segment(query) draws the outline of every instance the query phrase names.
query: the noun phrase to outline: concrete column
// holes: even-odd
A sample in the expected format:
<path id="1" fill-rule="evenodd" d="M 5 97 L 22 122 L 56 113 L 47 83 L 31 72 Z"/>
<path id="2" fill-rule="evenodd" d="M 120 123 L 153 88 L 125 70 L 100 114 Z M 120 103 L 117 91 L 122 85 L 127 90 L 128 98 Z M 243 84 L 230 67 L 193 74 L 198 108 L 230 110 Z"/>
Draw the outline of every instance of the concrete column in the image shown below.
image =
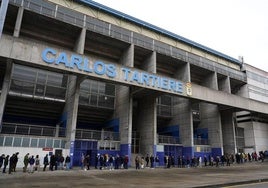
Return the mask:
<path id="1" fill-rule="evenodd" d="M 151 53 L 143 63 L 142 69 L 148 72 L 152 73 L 156 73 L 156 53 L 155 51 Z"/>
<path id="2" fill-rule="evenodd" d="M 171 125 L 178 124 L 179 124 L 180 138 L 180 140 L 183 146 L 183 155 L 186 157 L 193 157 L 194 153 L 193 146 L 194 146 L 193 135 L 193 120 L 191 108 L 191 103 L 189 99 L 186 99 L 177 97 L 175 98 L 174 99 L 174 108 L 173 110 L 174 116 L 170 123 Z"/>
<path id="3" fill-rule="evenodd" d="M 206 79 L 205 77 L 202 85 L 208 87 L 212 89 L 218 90 L 217 74 L 216 72 L 213 72 L 209 74 L 210 75 L 207 75 Z"/>
<path id="4" fill-rule="evenodd" d="M 231 110 L 227 110 L 225 111 L 221 111 L 221 119 L 222 127 L 223 143 L 224 153 L 227 154 L 234 154 L 237 152 L 236 149 L 235 129 L 235 127 L 233 119 L 233 111 Z"/>
<path id="5" fill-rule="evenodd" d="M 6 14 L 8 8 L 9 0 L 2 0 L 1 6 L 0 9 L 0 40 L 1 38 L 3 29 L 5 20 Z"/>
<path id="6" fill-rule="evenodd" d="M 219 156 L 223 154 L 223 149 L 222 134 L 221 119 L 218 107 L 217 105 L 205 103 L 200 103 L 200 112 L 201 122 L 199 127 L 197 128 L 207 128 L 208 130 L 208 137 L 212 150 L 212 155 L 217 156 L 215 155 L 219 155 Z"/>
<path id="7" fill-rule="evenodd" d="M 21 26 L 23 15 L 24 9 L 23 7 L 19 7 L 17 17 L 14 31 L 13 36 L 15 37 L 19 37 Z"/>
<path id="8" fill-rule="evenodd" d="M 151 154 L 155 156 L 156 152 L 156 147 L 157 141 L 156 143 L 157 123 L 157 114 L 156 99 L 151 97 L 145 97 L 141 99 L 140 99 L 138 103 L 138 118 L 139 116 L 137 127 L 138 131 L 140 134 L 140 151 L 144 156 L 147 154 L 151 155 Z"/>
<path id="9" fill-rule="evenodd" d="M 241 86 L 239 90 L 235 93 L 233 94 L 235 94 L 242 97 L 249 98 L 249 92 L 248 85 L 246 84 L 242 86 Z"/>
<path id="10" fill-rule="evenodd" d="M 224 91 L 228 93 L 232 93 L 231 92 L 230 77 L 226 77 L 222 78 L 222 79 L 218 81 L 218 87 L 220 91 Z"/>
<path id="11" fill-rule="evenodd" d="M 191 82 L 190 69 L 190 63 L 187 63 L 183 65 L 176 71 L 174 78 L 185 82 Z"/>
<path id="12" fill-rule="evenodd" d="M 77 115 L 78 111 L 79 99 L 80 83 L 84 80 L 79 77 L 73 75 L 69 75 L 68 84 L 67 94 L 66 98 L 65 105 L 63 113 L 66 118 L 66 142 L 65 149 L 69 149 L 70 150 L 70 154 L 71 160 L 73 157 L 74 147 L 75 135 L 76 131 Z"/>
<path id="13" fill-rule="evenodd" d="M 134 67 L 134 46 L 132 43 L 123 53 L 120 59 L 120 62 L 119 63 L 125 66 L 132 67 Z"/>
<path id="14" fill-rule="evenodd" d="M 80 33 L 80 34 L 77 39 L 76 43 L 74 47 L 74 51 L 75 51 L 79 54 L 84 54 L 85 41 L 86 35 L 86 28 L 83 28 Z"/>
<path id="15" fill-rule="evenodd" d="M 120 147 L 121 155 L 128 155 L 129 157 L 129 165 L 131 161 L 131 149 L 132 127 L 132 111 L 133 107 L 132 102 L 132 97 L 130 93 L 130 88 L 129 86 L 117 85 L 116 88 L 116 108 L 115 117 L 119 118 L 120 143 Z M 132 67 L 134 66 L 134 45 L 132 44 L 124 51 L 119 62 L 121 64 L 125 66 Z"/>
<path id="16" fill-rule="evenodd" d="M 2 127 L 2 122 L 5 106 L 9 90 L 11 81 L 11 76 L 13 64 L 11 60 L 9 59 L 8 58 L 6 65 L 6 69 L 4 78 L 1 92 L 0 99 L 0 131 Z"/>

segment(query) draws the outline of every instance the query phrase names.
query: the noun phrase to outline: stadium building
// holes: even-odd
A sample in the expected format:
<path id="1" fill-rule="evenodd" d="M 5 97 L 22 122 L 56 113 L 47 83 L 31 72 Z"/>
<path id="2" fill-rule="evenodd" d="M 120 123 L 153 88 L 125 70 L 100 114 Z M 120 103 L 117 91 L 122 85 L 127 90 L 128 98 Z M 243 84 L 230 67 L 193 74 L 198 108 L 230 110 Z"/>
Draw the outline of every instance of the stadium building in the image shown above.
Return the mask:
<path id="1" fill-rule="evenodd" d="M 97 153 L 114 155 L 129 156 L 129 165 L 134 165 L 133 160 L 136 155 L 159 155 L 161 165 L 165 155 L 192 157 L 208 155 L 216 156 L 228 153 L 263 151 L 268 149 L 268 73 L 246 64 L 239 60 L 158 27 L 90 0 L 69 1 L 65 0 L 1 0 L 0 17 L 0 93 L 0 153 L 9 154 L 19 152 L 19 159 L 27 153 L 43 157 L 47 154 L 55 154 L 70 155 L 73 166 L 79 166 L 81 155 L 90 154 L 93 165 L 94 157 Z M 18 163 L 22 167 L 22 159 Z"/>

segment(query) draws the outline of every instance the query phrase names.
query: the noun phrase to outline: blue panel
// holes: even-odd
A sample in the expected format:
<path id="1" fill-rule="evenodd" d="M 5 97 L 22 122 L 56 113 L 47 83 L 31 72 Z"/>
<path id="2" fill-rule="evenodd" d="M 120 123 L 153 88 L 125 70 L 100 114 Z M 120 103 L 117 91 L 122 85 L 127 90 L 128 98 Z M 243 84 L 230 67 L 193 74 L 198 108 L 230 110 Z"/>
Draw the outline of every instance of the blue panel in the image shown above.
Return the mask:
<path id="1" fill-rule="evenodd" d="M 194 132 L 194 138 L 199 138 L 199 137 L 203 139 L 208 139 L 208 128 L 204 128 L 202 129 L 196 129 Z"/>
<path id="2" fill-rule="evenodd" d="M 175 137 L 179 137 L 179 125 L 172 125 L 174 126 L 169 126 L 163 127 L 158 129 L 158 133 L 160 133 L 162 135 L 166 135 L 170 136 L 170 135 Z"/>
<path id="3" fill-rule="evenodd" d="M 183 153 L 182 150 L 182 146 L 169 145 L 165 145 L 164 148 L 164 155 L 175 157 L 174 158 L 175 165 L 179 164 L 178 163 L 178 158 L 180 155 L 181 157 Z M 164 160 L 163 162 L 164 157 L 163 155 L 162 162 L 161 164 L 165 165 L 164 164 Z"/>
<path id="4" fill-rule="evenodd" d="M 121 144 L 120 146 L 120 150 L 121 156 L 123 156 L 128 155 L 129 159 L 129 163 L 130 165 L 131 157 L 131 145 L 129 144 Z"/>
<path id="5" fill-rule="evenodd" d="M 82 164 L 81 159 L 82 155 L 90 155 L 91 166 L 92 165 L 93 165 L 95 161 L 95 155 L 96 155 L 98 151 L 97 150 L 97 141 L 83 141 L 77 140 L 74 142 L 73 157 L 72 159 L 71 157 L 71 164 L 74 166 L 81 166 Z"/>
<path id="6" fill-rule="evenodd" d="M 216 157 L 217 156 L 222 156 L 222 149 L 220 148 L 211 148 L 211 150 L 212 156 Z"/>
<path id="7" fill-rule="evenodd" d="M 164 166 L 164 161 L 165 153 L 163 152 L 157 152 L 156 154 L 159 158 L 159 164 L 160 166 Z"/>
<path id="8" fill-rule="evenodd" d="M 194 153 L 194 148 L 192 147 L 183 147 L 182 150 L 183 157 L 184 156 L 187 158 L 188 157 L 192 158 Z"/>
<path id="9" fill-rule="evenodd" d="M 119 132 L 119 118 L 115 118 L 115 119 L 110 120 L 105 123 L 104 126 L 108 128 L 111 127 L 112 127 L 114 132 Z"/>

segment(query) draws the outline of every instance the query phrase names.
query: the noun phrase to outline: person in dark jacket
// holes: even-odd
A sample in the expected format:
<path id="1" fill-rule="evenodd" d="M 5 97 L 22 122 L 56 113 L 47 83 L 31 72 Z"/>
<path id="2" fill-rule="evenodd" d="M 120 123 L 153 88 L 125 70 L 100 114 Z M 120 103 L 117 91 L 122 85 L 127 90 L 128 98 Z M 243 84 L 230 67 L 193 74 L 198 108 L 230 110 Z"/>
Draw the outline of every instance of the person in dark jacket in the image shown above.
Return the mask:
<path id="1" fill-rule="evenodd" d="M 48 155 L 47 153 L 45 157 L 44 156 L 44 160 L 43 165 L 44 163 L 43 171 L 45 171 L 48 164 L 49 164 Z"/>
<path id="2" fill-rule="evenodd" d="M 9 174 L 11 174 L 12 170 L 14 170 L 15 159 L 15 155 L 17 154 L 13 154 L 10 158 L 9 161 Z"/>
<path id="3" fill-rule="evenodd" d="M 9 159 L 9 155 L 7 155 L 4 160 L 4 167 L 2 172 L 5 173 L 6 173 L 6 166 L 8 165 Z"/>
<path id="4" fill-rule="evenodd" d="M 70 164 L 71 160 L 69 156 L 67 155 L 65 159 L 65 162 L 66 170 L 69 170 L 70 168 Z"/>
<path id="5" fill-rule="evenodd" d="M 0 157 L 0 168 L 1 168 L 4 162 L 5 156 L 5 154 L 2 154 Z"/>

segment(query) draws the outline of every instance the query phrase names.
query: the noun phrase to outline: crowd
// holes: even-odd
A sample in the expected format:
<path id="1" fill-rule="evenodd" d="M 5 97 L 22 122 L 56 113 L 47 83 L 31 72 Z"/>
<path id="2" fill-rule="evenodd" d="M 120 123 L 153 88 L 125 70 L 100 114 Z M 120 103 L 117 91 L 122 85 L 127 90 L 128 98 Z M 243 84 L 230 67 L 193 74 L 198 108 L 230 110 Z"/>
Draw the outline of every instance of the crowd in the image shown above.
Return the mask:
<path id="1" fill-rule="evenodd" d="M 51 155 L 49 160 L 49 157 L 47 153 L 46 155 L 43 159 L 43 166 L 42 171 L 46 171 L 47 166 L 49 166 L 49 170 L 54 171 L 52 170 L 63 169 L 64 165 L 66 170 L 70 169 L 70 157 L 68 156 L 64 157 L 60 155 L 59 156 Z M 18 158 L 19 152 L 17 152 L 10 157 L 9 155 L 5 156 L 3 153 L 0 157 L 0 170 L 3 167 L 2 173 L 6 173 L 6 169 L 8 166 L 8 173 L 11 174 L 12 172 L 16 172 L 17 162 L 18 164 Z M 28 153 L 24 156 L 23 161 L 23 172 L 34 173 L 34 171 L 39 171 L 40 169 L 40 160 L 39 155 L 34 156 Z"/>
<path id="2" fill-rule="evenodd" d="M 247 162 L 258 161 L 264 162 L 265 157 L 268 157 L 268 152 L 259 151 L 259 153 L 255 152 L 249 153 L 226 154 L 221 156 L 213 156 L 209 155 L 199 156 L 190 157 L 180 156 L 176 157 L 171 155 L 165 155 L 161 164 L 164 163 L 164 168 L 168 168 L 175 167 L 182 168 L 214 166 L 218 167 L 221 166 L 229 166 L 234 163 L 238 164 L 242 164 Z M 106 169 L 112 170 L 117 169 L 128 169 L 129 158 L 128 155 L 123 156 L 115 155 L 116 156 L 105 154 L 96 154 L 94 160 L 94 167 L 101 170 Z M 46 154 L 43 159 L 43 165 L 41 170 L 46 172 L 47 166 L 51 171 L 56 170 L 62 170 L 64 169 L 69 170 L 71 160 L 68 154 L 65 158 L 61 155 L 53 155 L 49 156 Z M 135 160 L 135 169 L 151 168 L 160 167 L 160 161 L 159 157 L 147 154 L 145 157 L 143 156 L 136 155 Z M 16 172 L 17 167 L 19 151 L 11 156 L 3 154 L 0 157 L 0 170 L 3 166 L 2 173 L 6 173 L 7 166 L 8 168 L 8 173 Z M 23 159 L 23 172 L 34 173 L 34 171 L 39 171 L 41 164 L 39 155 L 34 156 L 27 153 Z M 90 155 L 82 155 L 81 160 L 81 168 L 84 170 L 90 170 L 91 160 Z"/>

